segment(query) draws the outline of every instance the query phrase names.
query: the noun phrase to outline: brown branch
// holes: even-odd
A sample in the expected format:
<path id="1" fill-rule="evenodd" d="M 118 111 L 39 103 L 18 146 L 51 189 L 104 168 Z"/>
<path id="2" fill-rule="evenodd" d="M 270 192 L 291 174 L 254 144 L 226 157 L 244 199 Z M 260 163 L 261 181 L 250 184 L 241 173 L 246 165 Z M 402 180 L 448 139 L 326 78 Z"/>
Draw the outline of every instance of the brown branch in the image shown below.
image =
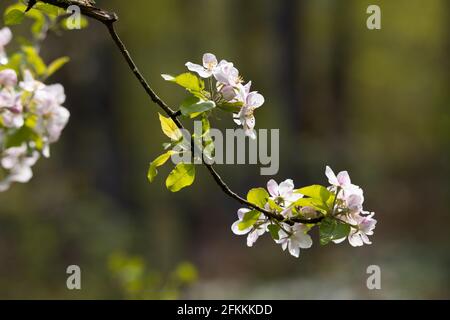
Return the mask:
<path id="1" fill-rule="evenodd" d="M 90 5 L 81 5 L 77 2 L 66 0 L 39 0 L 42 2 L 54 5 L 64 9 L 71 5 L 77 5 L 81 8 L 81 13 L 102 23 L 106 26 L 112 39 L 126 61 L 130 69 L 133 73 L 152 101 L 160 107 L 175 123 L 179 129 L 185 129 L 178 117 L 181 114 L 172 110 L 153 90 L 134 62 L 128 50 L 122 41 L 114 28 L 114 23 L 119 19 L 116 13 L 103 10 Z M 272 212 L 251 203 L 234 192 L 229 187 L 215 170 L 213 166 L 203 161 L 203 165 L 206 167 L 216 183 L 222 190 L 226 194 L 240 203 L 261 212 L 269 218 L 288 223 L 289 224 L 297 223 L 314 224 L 319 223 L 324 218 L 323 216 L 311 219 L 293 218 L 287 219 L 280 214 Z M 30 9 L 34 5 L 29 5 Z"/>

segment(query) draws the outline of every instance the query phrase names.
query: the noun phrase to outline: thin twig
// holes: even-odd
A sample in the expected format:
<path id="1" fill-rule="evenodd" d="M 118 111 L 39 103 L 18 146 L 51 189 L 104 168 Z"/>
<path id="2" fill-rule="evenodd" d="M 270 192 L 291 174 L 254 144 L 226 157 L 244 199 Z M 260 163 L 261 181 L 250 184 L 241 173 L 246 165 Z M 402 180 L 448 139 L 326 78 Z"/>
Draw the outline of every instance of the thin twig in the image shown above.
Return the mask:
<path id="1" fill-rule="evenodd" d="M 107 11 L 93 6 L 80 6 L 78 2 L 73 2 L 69 0 L 39 0 L 42 2 L 48 3 L 64 9 L 71 5 L 78 5 L 81 9 L 81 13 L 102 23 L 106 26 L 114 42 L 122 54 L 130 69 L 138 80 L 152 101 L 160 107 L 175 123 L 179 129 L 184 129 L 183 125 L 177 117 L 181 114 L 172 110 L 153 90 L 134 62 L 128 50 L 114 28 L 114 23 L 119 19 L 116 13 Z M 324 216 L 311 219 L 305 219 L 297 217 L 287 219 L 279 213 L 269 211 L 249 202 L 231 190 L 214 168 L 213 166 L 203 161 L 203 165 L 206 167 L 218 186 L 220 187 L 223 192 L 242 204 L 254 209 L 273 219 L 290 224 L 296 223 L 315 224 L 320 222 Z"/>

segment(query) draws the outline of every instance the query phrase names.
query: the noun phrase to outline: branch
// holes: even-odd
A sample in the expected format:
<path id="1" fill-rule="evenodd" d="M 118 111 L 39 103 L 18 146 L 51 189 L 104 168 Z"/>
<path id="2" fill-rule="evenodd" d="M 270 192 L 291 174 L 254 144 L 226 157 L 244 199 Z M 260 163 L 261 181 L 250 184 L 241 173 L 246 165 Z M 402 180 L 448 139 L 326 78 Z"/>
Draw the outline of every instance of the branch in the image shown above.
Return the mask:
<path id="1" fill-rule="evenodd" d="M 175 123 L 180 130 L 185 128 L 179 119 L 180 113 L 172 110 L 153 90 L 134 62 L 128 50 L 115 30 L 114 23 L 119 20 L 116 13 L 107 11 L 90 5 L 81 5 L 78 2 L 66 0 L 39 0 L 43 2 L 65 9 L 71 5 L 76 5 L 80 7 L 81 13 L 102 23 L 106 26 L 112 39 L 120 51 L 127 63 L 130 69 L 133 73 L 152 101 L 160 107 Z M 206 167 L 216 183 L 222 190 L 226 194 L 240 203 L 261 212 L 269 218 L 279 221 L 285 222 L 291 225 L 295 223 L 314 224 L 319 223 L 324 218 L 323 216 L 311 219 L 293 218 L 287 219 L 282 215 L 269 211 L 251 203 L 234 192 L 229 187 L 215 170 L 213 166 L 203 161 L 203 165 Z M 29 10 L 33 7 L 35 1 L 29 1 Z"/>

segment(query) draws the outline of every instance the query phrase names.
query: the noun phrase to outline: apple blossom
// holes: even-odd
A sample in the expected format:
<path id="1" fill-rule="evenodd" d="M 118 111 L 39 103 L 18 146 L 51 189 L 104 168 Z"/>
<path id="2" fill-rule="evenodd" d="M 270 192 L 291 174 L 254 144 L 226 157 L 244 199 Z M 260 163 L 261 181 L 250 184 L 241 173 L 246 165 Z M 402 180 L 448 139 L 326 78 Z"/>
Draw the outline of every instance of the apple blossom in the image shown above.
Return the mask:
<path id="1" fill-rule="evenodd" d="M 258 108 L 264 104 L 264 97 L 256 91 L 250 93 L 250 84 L 245 85 L 247 86 L 239 85 L 239 92 L 237 96 L 238 101 L 242 102 L 243 105 L 239 113 L 233 115 L 235 123 L 239 125 L 242 125 L 245 133 L 248 136 L 252 139 L 256 139 L 256 133 L 254 129 L 256 121 L 254 115 L 254 111 Z"/>
<path id="2" fill-rule="evenodd" d="M 292 226 L 284 226 L 284 228 L 279 230 L 279 240 L 274 241 L 281 245 L 284 252 L 287 248 L 291 255 L 298 258 L 300 254 L 300 249 L 306 249 L 312 247 L 312 239 L 307 233 L 309 230 L 309 228 L 303 224 L 299 223 Z"/>
<path id="3" fill-rule="evenodd" d="M 189 70 L 197 73 L 200 77 L 205 78 L 210 78 L 213 74 L 218 65 L 218 63 L 217 59 L 215 55 L 210 53 L 205 53 L 203 56 L 203 65 L 201 65 L 195 64 L 191 62 L 187 62 L 185 65 L 188 69 Z"/>
<path id="4" fill-rule="evenodd" d="M 229 62 L 225 60 L 221 60 L 217 66 L 218 67 L 214 68 L 213 74 L 215 78 L 221 85 L 226 86 L 237 87 L 242 82 L 242 78 L 240 77 L 238 69 L 236 68 L 232 62 Z"/>
<path id="5" fill-rule="evenodd" d="M 267 189 L 271 195 L 271 199 L 275 201 L 276 204 L 285 207 L 290 205 L 297 200 L 302 197 L 301 194 L 294 193 L 294 184 L 292 179 L 288 179 L 282 182 L 278 185 L 275 180 L 272 179 L 267 182 Z"/>
<path id="6" fill-rule="evenodd" d="M 14 87 L 17 83 L 17 75 L 15 71 L 11 69 L 6 69 L 1 71 L 0 72 L 0 86 L 10 87 Z"/>
<path id="7" fill-rule="evenodd" d="M 348 240 L 351 245 L 355 247 L 361 246 L 364 244 L 372 244 L 368 237 L 369 235 L 373 235 L 373 231 L 375 228 L 377 221 L 373 219 L 374 213 L 370 213 L 366 212 L 364 216 L 355 214 L 349 218 L 350 223 L 358 227 L 356 228 L 352 227 L 349 235 L 348 236 Z"/>
<path id="8" fill-rule="evenodd" d="M 65 102 L 64 88 L 61 84 L 47 85 L 35 79 L 31 71 L 27 69 L 23 72 L 23 76 L 19 84 L 17 72 L 11 68 L 0 71 L 0 191 L 8 190 L 12 183 L 17 182 L 24 183 L 29 181 L 33 175 L 32 168 L 41 155 L 48 158 L 50 154 L 50 145 L 58 140 L 70 116 L 69 111 L 61 105 Z M 20 131 L 20 145 L 8 145 L 9 137 L 16 135 Z"/>
<path id="9" fill-rule="evenodd" d="M 30 152 L 25 144 L 18 147 L 14 147 L 4 150 L 0 165 L 3 169 L 8 171 L 8 173 L 4 179 L 0 180 L 0 192 L 7 190 L 13 182 L 27 183 L 32 177 L 33 175 L 31 168 L 37 161 L 39 158 L 39 153 L 35 151 Z"/>
<path id="10" fill-rule="evenodd" d="M 243 235 L 248 234 L 247 239 L 247 246 L 252 247 L 259 237 L 267 231 L 267 227 L 268 223 L 265 219 L 260 216 L 255 223 L 255 224 L 243 229 L 240 228 L 240 224 L 244 221 L 245 214 L 252 210 L 246 208 L 242 208 L 238 210 L 238 220 L 232 224 L 231 228 L 233 232 L 237 235 Z"/>

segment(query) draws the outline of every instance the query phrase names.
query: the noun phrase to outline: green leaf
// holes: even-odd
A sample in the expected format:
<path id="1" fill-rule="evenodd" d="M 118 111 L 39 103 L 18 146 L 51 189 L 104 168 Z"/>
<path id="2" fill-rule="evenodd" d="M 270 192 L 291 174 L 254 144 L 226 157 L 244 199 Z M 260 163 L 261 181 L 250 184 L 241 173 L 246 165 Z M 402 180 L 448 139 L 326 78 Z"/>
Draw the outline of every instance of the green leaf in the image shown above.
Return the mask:
<path id="1" fill-rule="evenodd" d="M 238 229 L 241 231 L 251 227 L 257 222 L 261 214 L 262 213 L 256 210 L 252 210 L 244 214 L 243 220 L 238 224 Z"/>
<path id="2" fill-rule="evenodd" d="M 163 79 L 167 81 L 173 82 L 183 87 L 189 91 L 194 92 L 200 92 L 205 88 L 204 81 L 199 78 L 195 75 L 191 73 L 187 72 L 174 77 L 174 76 L 169 75 L 165 74 L 162 75 Z"/>
<path id="3" fill-rule="evenodd" d="M 222 110 L 227 112 L 238 113 L 241 109 L 244 103 L 240 102 L 231 103 L 227 102 L 223 102 L 225 103 L 218 104 L 217 107 Z"/>
<path id="4" fill-rule="evenodd" d="M 325 245 L 329 243 L 329 242 L 333 240 L 337 240 L 345 238 L 349 234 L 351 229 L 349 225 L 347 224 L 332 218 L 325 218 L 320 224 L 319 230 L 320 236 L 320 241 L 321 245 Z"/>
<path id="5" fill-rule="evenodd" d="M 199 101 L 190 105 L 184 105 L 182 104 L 180 109 L 181 113 L 185 116 L 189 116 L 194 115 L 194 117 L 204 112 L 211 110 L 216 106 L 214 102 L 212 101 Z"/>
<path id="6" fill-rule="evenodd" d="M 280 226 L 279 226 L 275 224 L 272 224 L 268 226 L 268 229 L 271 235 L 274 240 L 279 240 L 279 236 Z"/>
<path id="7" fill-rule="evenodd" d="M 211 159 L 212 159 L 215 153 L 215 147 L 214 142 L 210 134 L 210 123 L 207 117 L 208 116 L 203 116 L 202 119 L 202 128 L 203 150 L 203 154 L 207 157 Z"/>
<path id="8" fill-rule="evenodd" d="M 39 55 L 35 48 L 31 46 L 23 46 L 22 49 L 26 56 L 27 63 L 31 65 L 38 76 L 41 76 L 45 74 L 47 70 L 47 67 L 40 56 Z"/>
<path id="9" fill-rule="evenodd" d="M 34 9 L 41 11 L 46 14 L 50 17 L 54 18 L 58 16 L 60 11 L 60 8 L 56 6 L 50 4 L 39 2 L 33 6 L 33 10 Z"/>
<path id="10" fill-rule="evenodd" d="M 159 118 L 161 125 L 162 130 L 164 134 L 170 138 L 172 140 L 177 141 L 181 140 L 183 136 L 181 131 L 177 126 L 174 121 L 170 118 L 162 116 L 163 115 L 159 114 Z"/>
<path id="11" fill-rule="evenodd" d="M 17 9 L 12 9 L 14 10 L 7 11 L 5 12 L 4 17 L 4 21 L 5 25 L 10 26 L 21 24 L 25 17 L 25 16 L 24 12 Z"/>
<path id="12" fill-rule="evenodd" d="M 334 194 L 325 187 L 320 185 L 311 185 L 313 186 L 309 186 L 296 190 L 296 192 L 304 195 L 319 201 L 323 204 L 323 207 L 328 210 L 327 211 L 332 209 L 332 205 L 334 201 Z"/>
<path id="13" fill-rule="evenodd" d="M 68 57 L 62 57 L 53 61 L 48 67 L 46 73 L 46 77 L 50 77 L 52 75 L 66 64 L 70 61 L 70 58 Z"/>
<path id="14" fill-rule="evenodd" d="M 264 207 L 268 200 L 269 196 L 268 192 L 263 188 L 254 188 L 249 191 L 247 195 L 247 201 L 258 206 L 262 208 Z"/>
<path id="15" fill-rule="evenodd" d="M 179 191 L 185 187 L 190 186 L 194 182 L 195 176 L 195 164 L 179 163 L 175 168 L 169 175 L 166 181 L 166 186 L 170 191 L 175 192 Z"/>
<path id="16" fill-rule="evenodd" d="M 153 161 L 150 164 L 147 176 L 149 181 L 149 182 L 153 182 L 158 172 L 156 167 L 159 167 L 165 164 L 173 154 L 177 153 L 176 152 L 172 150 L 169 151 L 163 154 L 158 157 Z"/>
<path id="17" fill-rule="evenodd" d="M 13 134 L 7 138 L 5 147 L 8 148 L 21 146 L 24 143 L 30 141 L 34 141 L 38 146 L 42 144 L 41 142 L 42 142 L 40 137 L 35 131 L 30 128 L 26 126 L 23 126 Z"/>
<path id="18" fill-rule="evenodd" d="M 275 210 L 275 211 L 279 212 L 283 211 L 283 208 L 276 203 L 273 199 L 268 198 L 267 201 L 268 199 L 269 206 L 271 210 Z"/>

